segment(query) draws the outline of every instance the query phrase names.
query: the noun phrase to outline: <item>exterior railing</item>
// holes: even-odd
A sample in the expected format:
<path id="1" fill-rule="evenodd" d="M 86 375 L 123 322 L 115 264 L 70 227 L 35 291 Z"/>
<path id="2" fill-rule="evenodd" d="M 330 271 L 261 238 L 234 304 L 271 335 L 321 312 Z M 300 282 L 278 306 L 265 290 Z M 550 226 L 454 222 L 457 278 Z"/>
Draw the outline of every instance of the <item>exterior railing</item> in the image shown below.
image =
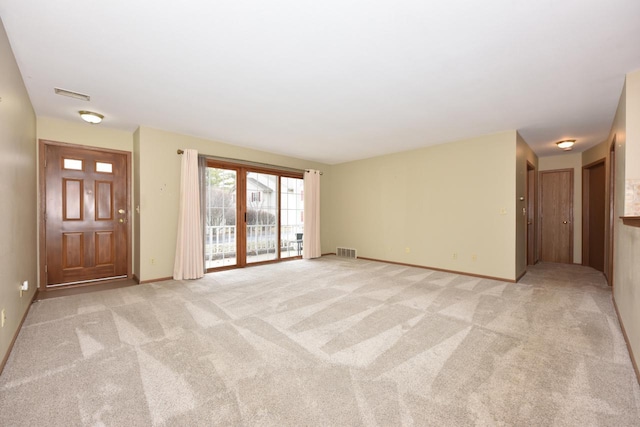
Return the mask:
<path id="1" fill-rule="evenodd" d="M 236 249 L 236 226 L 205 226 L 205 261 L 212 261 L 222 259 L 235 257 Z M 277 244 L 277 225 L 249 225 L 247 228 L 247 255 L 257 255 L 267 253 L 275 253 Z M 296 241 L 296 233 L 302 233 L 303 225 L 293 225 L 281 226 L 281 252 L 283 257 L 297 255 L 297 252 L 293 253 L 291 252 L 300 248 Z"/>
<path id="2" fill-rule="evenodd" d="M 236 249 L 236 226 L 205 226 L 205 259 L 209 260 L 221 258 L 226 258 L 231 255 L 235 255 Z"/>

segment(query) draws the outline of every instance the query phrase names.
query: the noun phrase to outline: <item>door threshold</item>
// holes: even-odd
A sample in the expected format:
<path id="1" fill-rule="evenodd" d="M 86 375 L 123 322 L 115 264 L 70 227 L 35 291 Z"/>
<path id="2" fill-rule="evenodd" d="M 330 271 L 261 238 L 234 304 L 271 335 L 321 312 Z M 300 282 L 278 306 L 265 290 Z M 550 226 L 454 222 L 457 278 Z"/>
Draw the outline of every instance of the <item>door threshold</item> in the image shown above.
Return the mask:
<path id="1" fill-rule="evenodd" d="M 72 286 L 52 288 L 48 288 L 47 290 L 43 291 L 38 290 L 35 301 L 66 296 L 75 295 L 107 290 L 117 289 L 137 285 L 139 284 L 133 279 L 128 279 L 124 275 L 125 279 L 118 280 L 102 281 L 95 284 L 88 283 Z"/>
<path id="2" fill-rule="evenodd" d="M 68 282 L 57 284 L 46 285 L 46 289 L 61 287 L 67 287 L 77 285 L 89 285 L 95 283 L 103 282 L 108 281 L 112 281 L 126 279 L 128 275 L 122 275 L 120 276 L 112 276 L 104 278 L 86 280 L 80 281 Z"/>

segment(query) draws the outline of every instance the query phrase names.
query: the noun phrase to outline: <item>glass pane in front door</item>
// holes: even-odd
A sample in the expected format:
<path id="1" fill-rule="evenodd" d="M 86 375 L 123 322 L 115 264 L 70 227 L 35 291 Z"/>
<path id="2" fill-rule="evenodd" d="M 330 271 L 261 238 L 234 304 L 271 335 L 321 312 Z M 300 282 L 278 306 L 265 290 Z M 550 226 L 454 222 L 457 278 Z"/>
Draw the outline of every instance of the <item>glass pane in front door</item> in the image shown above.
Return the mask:
<path id="1" fill-rule="evenodd" d="M 251 263 L 278 259 L 278 236 L 277 232 L 278 226 L 277 221 L 278 207 L 278 176 L 264 173 L 247 172 L 246 179 L 246 262 Z"/>
<path id="2" fill-rule="evenodd" d="M 236 254 L 237 250 L 236 235 L 236 194 L 237 174 L 235 170 L 208 167 L 206 171 L 206 208 L 205 237 L 205 268 L 215 268 L 236 265 L 237 261 Z"/>

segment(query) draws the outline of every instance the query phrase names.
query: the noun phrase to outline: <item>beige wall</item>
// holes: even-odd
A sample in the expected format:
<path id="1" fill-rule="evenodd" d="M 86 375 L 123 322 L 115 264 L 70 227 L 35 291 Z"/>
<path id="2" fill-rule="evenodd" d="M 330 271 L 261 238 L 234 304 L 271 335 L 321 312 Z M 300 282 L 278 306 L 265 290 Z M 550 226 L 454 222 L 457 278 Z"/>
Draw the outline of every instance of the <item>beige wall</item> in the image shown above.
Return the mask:
<path id="1" fill-rule="evenodd" d="M 539 158 L 539 171 L 544 171 L 562 169 L 573 169 L 573 178 L 574 184 L 573 193 L 573 262 L 580 265 L 582 261 L 582 164 L 582 153 L 572 152 L 564 152 L 558 155 Z"/>
<path id="2" fill-rule="evenodd" d="M 78 121 L 68 121 L 41 116 L 37 117 L 37 138 L 59 142 L 62 142 L 131 152 L 133 147 L 133 132 L 112 129 L 102 125 L 93 125 L 83 122 L 78 115 Z"/>
<path id="3" fill-rule="evenodd" d="M 516 218 L 516 262 L 515 271 L 516 277 L 520 277 L 526 272 L 527 264 L 527 241 L 526 237 L 527 229 L 527 202 L 526 198 L 527 192 L 527 163 L 530 163 L 537 171 L 538 165 L 538 158 L 521 136 L 517 133 L 516 158 L 516 208 L 515 212 Z M 519 200 L 522 196 L 524 200 Z M 535 198 L 535 195 L 530 196 Z"/>
<path id="4" fill-rule="evenodd" d="M 627 102 L 626 109 L 626 138 L 628 142 L 626 149 L 627 160 L 625 170 L 625 180 L 640 180 L 640 70 L 627 74 L 626 81 Z"/>
<path id="5" fill-rule="evenodd" d="M 244 160 L 300 169 L 318 169 L 324 172 L 321 187 L 321 215 L 325 215 L 330 207 L 324 203 L 327 190 L 324 180 L 330 177 L 330 167 L 326 165 L 207 140 L 163 131 L 142 126 L 137 132 L 134 142 L 136 155 L 137 176 L 134 181 L 139 180 L 138 203 L 140 207 L 139 218 L 134 219 L 134 223 L 139 224 L 139 246 L 138 251 L 140 263 L 136 274 L 143 281 L 172 276 L 174 263 L 177 228 L 181 157 L 176 153 L 178 149 L 196 149 L 201 154 Z M 321 233 L 326 233 L 323 220 L 321 219 Z"/>
<path id="6" fill-rule="evenodd" d="M 323 224 L 330 230 L 322 247 L 333 250 L 338 246 L 358 249 L 358 256 L 458 271 L 515 280 L 516 226 L 516 131 L 475 138 L 431 147 L 336 165 L 331 169 L 330 189 L 327 202 L 332 206 Z"/>
<path id="7" fill-rule="evenodd" d="M 624 215 L 640 217 L 640 144 L 635 144 L 629 143 L 626 148 L 626 153 L 627 159 L 625 171 L 625 198 Z M 628 74 L 626 80 L 627 101 L 626 110 L 626 141 L 633 142 L 640 140 L 640 103 L 634 101 L 640 97 L 640 70 L 633 73 Z"/>
<path id="8" fill-rule="evenodd" d="M 616 140 L 615 159 L 615 216 L 614 273 L 613 277 L 614 297 L 635 358 L 636 365 L 640 365 L 640 227 L 627 226 L 618 218 L 624 214 L 625 177 L 633 174 L 640 164 L 640 134 L 636 131 L 640 125 L 640 93 L 637 88 L 640 83 L 640 73 L 636 72 L 627 75 L 626 84 L 621 97 L 608 141 Z M 637 113 L 629 115 L 630 111 Z"/>
<path id="9" fill-rule="evenodd" d="M 603 159 L 605 159 L 608 157 L 609 147 L 608 141 L 605 140 L 601 143 L 587 150 L 582 153 L 582 162 L 583 166 L 586 166 Z"/>
<path id="10" fill-rule="evenodd" d="M 17 333 L 20 323 L 30 304 L 37 287 L 37 256 L 36 157 L 36 122 L 35 115 L 10 46 L 3 26 L 0 21 L 0 197 L 2 201 L 0 212 L 0 309 L 4 309 L 6 314 L 6 322 L 4 327 L 0 329 L 0 361 L 4 360 L 12 340 Z M 21 298 L 19 289 L 24 280 L 29 281 L 29 289 Z"/>

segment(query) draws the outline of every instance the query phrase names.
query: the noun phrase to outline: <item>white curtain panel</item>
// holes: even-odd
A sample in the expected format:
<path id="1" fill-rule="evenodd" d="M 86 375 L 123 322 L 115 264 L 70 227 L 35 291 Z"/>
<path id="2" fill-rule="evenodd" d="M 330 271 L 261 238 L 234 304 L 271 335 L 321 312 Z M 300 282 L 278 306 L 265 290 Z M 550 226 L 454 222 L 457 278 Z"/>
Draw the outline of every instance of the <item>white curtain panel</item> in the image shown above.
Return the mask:
<path id="1" fill-rule="evenodd" d="M 186 148 L 182 156 L 180 197 L 177 242 L 173 278 L 177 280 L 202 278 L 204 274 L 204 265 L 200 203 L 199 175 L 198 166 L 198 154 L 196 150 Z"/>
<path id="2" fill-rule="evenodd" d="M 304 176 L 304 223 L 303 246 L 303 259 L 317 258 L 321 256 L 320 227 L 320 172 L 315 170 L 306 170 Z"/>

